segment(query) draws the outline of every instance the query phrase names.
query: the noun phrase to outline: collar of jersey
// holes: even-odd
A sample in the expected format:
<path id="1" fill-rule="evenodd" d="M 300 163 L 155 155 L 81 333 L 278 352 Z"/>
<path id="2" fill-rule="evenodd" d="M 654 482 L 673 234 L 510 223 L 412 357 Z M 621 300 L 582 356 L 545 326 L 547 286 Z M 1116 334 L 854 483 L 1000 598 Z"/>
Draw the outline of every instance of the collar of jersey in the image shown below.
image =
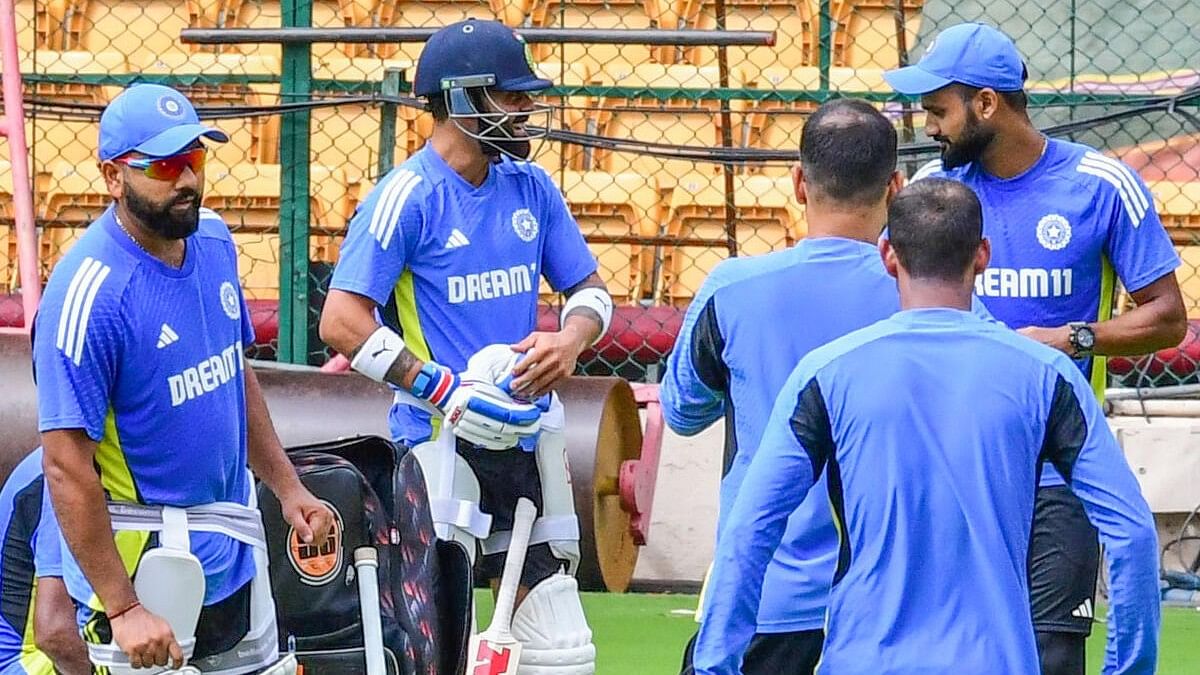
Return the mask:
<path id="1" fill-rule="evenodd" d="M 920 326 L 952 326 L 981 321 L 971 311 L 955 309 L 946 307 L 932 307 L 903 310 L 893 315 L 892 320 L 903 325 L 915 327 Z"/>
<path id="2" fill-rule="evenodd" d="M 1023 172 L 1010 178 L 1001 178 L 991 175 L 983 168 L 982 163 L 973 163 L 972 168 L 990 188 L 1007 189 L 1025 189 L 1027 181 L 1039 179 L 1046 168 L 1053 163 L 1058 147 L 1054 139 L 1048 137 L 1045 151 L 1036 162 Z"/>
<path id="3" fill-rule="evenodd" d="M 115 207 L 115 202 L 100 216 L 99 221 L 109 236 L 123 249 L 139 261 L 163 276 L 175 278 L 181 278 L 189 276 L 195 267 L 196 249 L 194 235 L 187 238 L 183 265 L 177 269 L 170 266 L 161 260 L 149 254 L 135 243 L 117 224 L 114 211 Z"/>
<path id="4" fill-rule="evenodd" d="M 497 165 L 490 165 L 485 181 L 478 188 L 469 182 L 448 165 L 445 161 L 434 149 L 431 144 L 426 144 L 421 152 L 423 163 L 428 170 L 440 175 L 458 191 L 463 192 L 473 197 L 485 197 L 490 196 L 496 179 Z"/>
<path id="5" fill-rule="evenodd" d="M 876 245 L 858 240 L 834 236 L 823 236 L 802 239 L 794 248 L 815 257 L 853 257 L 878 256 L 878 249 Z"/>

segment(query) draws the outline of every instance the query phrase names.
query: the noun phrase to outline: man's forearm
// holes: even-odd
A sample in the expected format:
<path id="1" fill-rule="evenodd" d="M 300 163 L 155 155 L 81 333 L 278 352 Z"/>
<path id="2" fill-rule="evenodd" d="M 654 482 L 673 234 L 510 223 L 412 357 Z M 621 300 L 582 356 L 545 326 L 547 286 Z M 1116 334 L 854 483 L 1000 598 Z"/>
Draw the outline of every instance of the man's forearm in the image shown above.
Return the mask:
<path id="1" fill-rule="evenodd" d="M 120 557 L 115 542 L 103 488 L 90 462 L 94 452 L 86 454 L 73 443 L 62 444 L 51 440 L 52 434 L 64 434 L 73 432 L 52 432 L 43 435 L 45 450 L 45 475 L 62 534 L 72 554 L 107 611 L 122 610 L 137 600 L 130 578 Z"/>
<path id="2" fill-rule="evenodd" d="M 246 367 L 245 372 L 248 440 L 247 454 L 250 467 L 258 479 L 263 481 L 274 494 L 280 497 L 302 487 L 297 474 L 278 438 L 257 378 L 252 368 Z"/>
<path id="3" fill-rule="evenodd" d="M 1137 307 L 1110 320 L 1093 324 L 1096 339 L 1094 353 L 1108 356 L 1149 354 L 1158 350 L 1177 346 L 1186 330 L 1186 318 L 1182 321 L 1171 313 L 1151 305 Z"/>

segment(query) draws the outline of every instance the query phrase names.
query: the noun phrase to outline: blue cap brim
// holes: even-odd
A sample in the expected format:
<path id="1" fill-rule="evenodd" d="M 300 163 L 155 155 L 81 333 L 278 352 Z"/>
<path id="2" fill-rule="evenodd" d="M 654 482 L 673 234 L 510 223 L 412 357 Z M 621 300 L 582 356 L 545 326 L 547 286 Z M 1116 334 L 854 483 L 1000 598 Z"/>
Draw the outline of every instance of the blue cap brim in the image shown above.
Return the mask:
<path id="1" fill-rule="evenodd" d="M 553 82 L 548 80 L 534 77 L 525 77 L 512 81 L 503 83 L 502 87 L 497 85 L 496 89 L 502 91 L 526 92 L 544 90 L 554 86 Z"/>
<path id="2" fill-rule="evenodd" d="M 907 95 L 923 95 L 936 91 L 955 82 L 951 79 L 932 74 L 922 69 L 917 65 L 911 65 L 894 70 L 884 72 L 883 76 L 885 80 L 896 92 Z"/>
<path id="3" fill-rule="evenodd" d="M 187 124 L 168 129 L 133 148 L 133 150 L 151 157 L 164 157 L 176 154 L 198 139 L 202 137 L 221 143 L 228 142 L 229 138 L 225 133 L 215 128 L 200 124 Z"/>

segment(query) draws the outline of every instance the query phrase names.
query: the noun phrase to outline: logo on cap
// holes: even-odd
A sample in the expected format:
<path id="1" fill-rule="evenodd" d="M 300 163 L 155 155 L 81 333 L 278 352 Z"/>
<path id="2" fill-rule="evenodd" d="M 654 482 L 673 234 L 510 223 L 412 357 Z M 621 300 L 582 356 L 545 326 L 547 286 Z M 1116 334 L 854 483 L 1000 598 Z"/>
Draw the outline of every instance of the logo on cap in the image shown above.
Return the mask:
<path id="1" fill-rule="evenodd" d="M 536 63 L 532 53 L 531 47 L 523 37 L 523 36 L 513 30 L 513 36 L 523 47 L 524 54 L 527 64 L 536 75 L 537 71 Z"/>
<path id="2" fill-rule="evenodd" d="M 169 95 L 164 95 L 157 100 L 157 108 L 162 115 L 171 118 L 181 118 L 184 114 L 184 107 L 176 97 Z"/>
<path id="3" fill-rule="evenodd" d="M 938 36 L 935 35 L 931 42 L 926 48 L 923 55 L 923 58 L 928 56 L 933 53 L 938 43 Z"/>

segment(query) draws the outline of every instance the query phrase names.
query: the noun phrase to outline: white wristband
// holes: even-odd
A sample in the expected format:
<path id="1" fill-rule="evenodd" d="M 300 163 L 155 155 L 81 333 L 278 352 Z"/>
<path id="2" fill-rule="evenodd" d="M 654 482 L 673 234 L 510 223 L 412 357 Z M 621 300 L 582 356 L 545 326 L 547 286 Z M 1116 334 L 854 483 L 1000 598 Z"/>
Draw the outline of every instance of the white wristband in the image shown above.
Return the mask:
<path id="1" fill-rule="evenodd" d="M 587 287 L 577 291 L 568 298 L 561 312 L 560 319 L 561 323 L 565 325 L 566 319 L 574 309 L 587 308 L 593 311 L 600 317 L 602 324 L 601 330 L 592 344 L 596 342 L 608 332 L 611 323 L 613 312 L 613 302 L 611 297 L 604 289 L 593 287 Z"/>
<path id="2" fill-rule="evenodd" d="M 381 326 L 369 336 L 359 349 L 357 353 L 351 362 L 352 369 L 376 381 L 385 382 L 387 374 L 393 364 L 399 357 L 404 347 L 404 343 L 401 337 L 389 328 Z"/>

